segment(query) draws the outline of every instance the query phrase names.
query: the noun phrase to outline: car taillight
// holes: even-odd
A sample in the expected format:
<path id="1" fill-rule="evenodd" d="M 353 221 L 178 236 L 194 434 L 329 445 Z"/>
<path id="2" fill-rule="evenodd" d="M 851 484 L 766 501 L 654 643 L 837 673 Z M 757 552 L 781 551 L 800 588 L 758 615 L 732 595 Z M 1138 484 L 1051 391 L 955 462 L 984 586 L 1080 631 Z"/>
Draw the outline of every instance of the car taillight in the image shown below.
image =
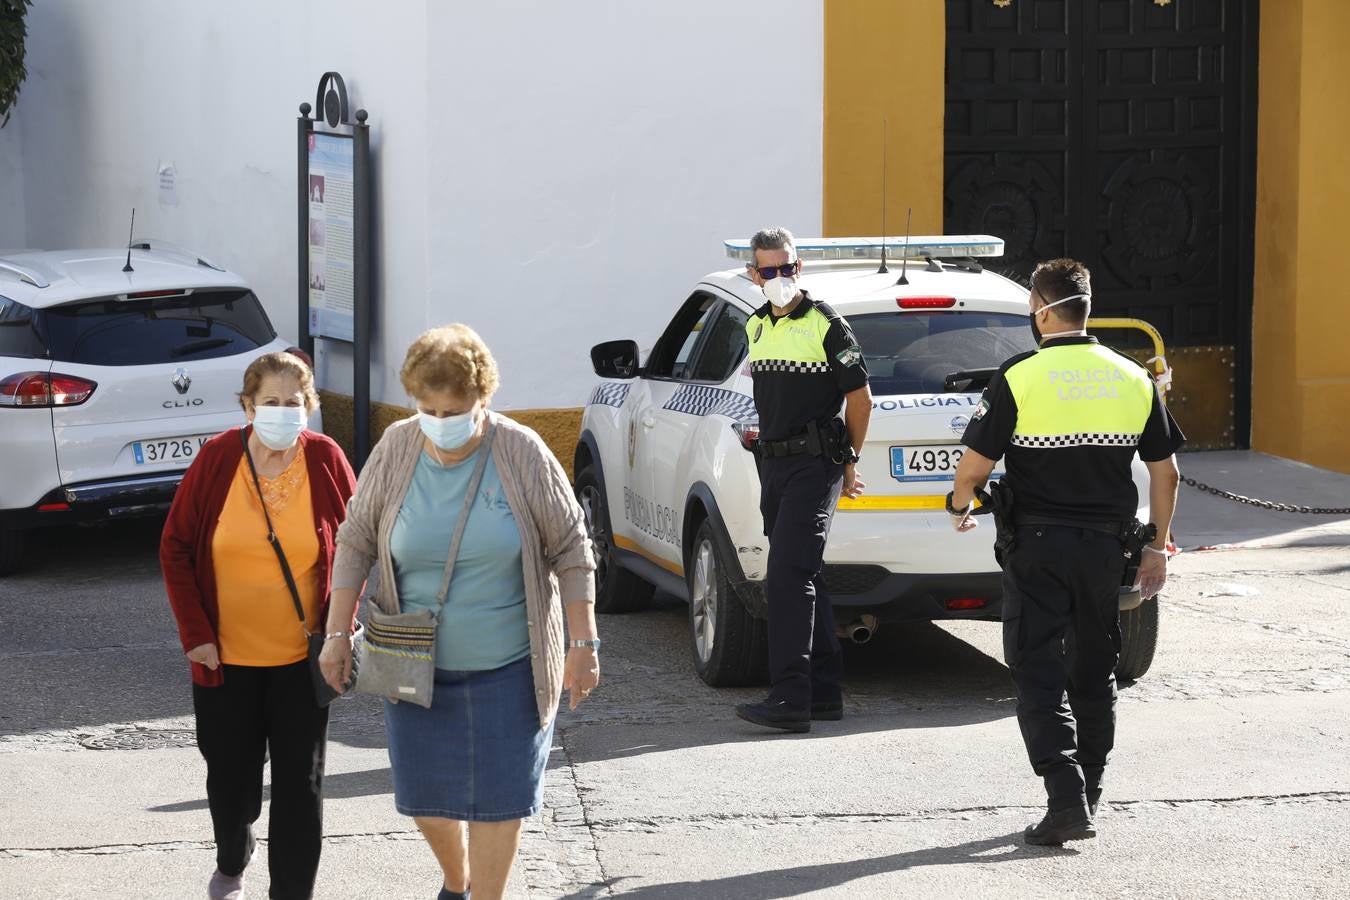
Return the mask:
<path id="1" fill-rule="evenodd" d="M 759 430 L 758 423 L 743 423 L 737 422 L 732 424 L 731 428 L 736 435 L 743 448 L 747 450 L 753 450 L 756 443 L 759 437 Z"/>
<path id="2" fill-rule="evenodd" d="M 956 302 L 955 297 L 925 296 L 923 297 L 905 297 L 897 298 L 897 304 L 900 309 L 945 309 L 954 307 Z"/>
<path id="3" fill-rule="evenodd" d="M 96 383 L 82 378 L 56 373 L 26 372 L 16 374 L 0 380 L 0 407 L 12 407 L 37 408 L 78 405 L 86 401 L 97 387 Z"/>
<path id="4" fill-rule="evenodd" d="M 948 610 L 974 610 L 984 608 L 987 604 L 987 600 L 980 598 L 954 598 L 946 601 L 946 606 Z"/>

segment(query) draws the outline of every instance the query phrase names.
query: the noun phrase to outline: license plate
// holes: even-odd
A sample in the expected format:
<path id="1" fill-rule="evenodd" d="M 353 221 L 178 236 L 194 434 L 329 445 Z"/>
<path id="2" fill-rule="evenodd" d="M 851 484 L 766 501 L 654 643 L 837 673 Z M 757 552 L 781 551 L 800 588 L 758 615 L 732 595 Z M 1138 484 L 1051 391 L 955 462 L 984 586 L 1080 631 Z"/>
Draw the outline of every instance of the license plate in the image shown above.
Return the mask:
<path id="1" fill-rule="evenodd" d="M 965 447 L 958 445 L 932 445 L 915 447 L 892 446 L 890 450 L 891 476 L 899 482 L 931 481 L 952 481 L 957 467 L 965 451 Z"/>
<path id="2" fill-rule="evenodd" d="M 198 449 L 214 435 L 197 435 L 185 437 L 136 441 L 132 445 L 135 463 L 139 465 L 164 464 L 176 464 L 185 465 L 190 463 Z"/>

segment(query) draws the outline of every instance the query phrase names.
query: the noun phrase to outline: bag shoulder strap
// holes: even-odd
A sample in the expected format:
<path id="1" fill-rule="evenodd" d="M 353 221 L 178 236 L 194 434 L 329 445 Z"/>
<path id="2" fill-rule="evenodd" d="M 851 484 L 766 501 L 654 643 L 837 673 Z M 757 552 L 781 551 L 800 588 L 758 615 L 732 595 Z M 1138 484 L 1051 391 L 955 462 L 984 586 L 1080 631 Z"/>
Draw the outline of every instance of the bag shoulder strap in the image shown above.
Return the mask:
<path id="1" fill-rule="evenodd" d="M 298 590 L 290 566 L 274 530 L 262 491 L 257 471 L 247 444 L 246 429 L 241 429 L 240 433 L 244 456 L 247 462 L 263 512 L 268 531 L 267 540 L 276 554 L 296 612 L 306 637 L 310 636 Z"/>
<path id="2" fill-rule="evenodd" d="M 452 536 L 447 560 L 437 598 L 437 616 L 447 601 L 449 589 L 458 554 L 471 510 L 474 504 L 491 453 L 496 431 L 496 423 L 490 419 L 479 450 L 479 456 L 466 489 L 465 500 Z"/>

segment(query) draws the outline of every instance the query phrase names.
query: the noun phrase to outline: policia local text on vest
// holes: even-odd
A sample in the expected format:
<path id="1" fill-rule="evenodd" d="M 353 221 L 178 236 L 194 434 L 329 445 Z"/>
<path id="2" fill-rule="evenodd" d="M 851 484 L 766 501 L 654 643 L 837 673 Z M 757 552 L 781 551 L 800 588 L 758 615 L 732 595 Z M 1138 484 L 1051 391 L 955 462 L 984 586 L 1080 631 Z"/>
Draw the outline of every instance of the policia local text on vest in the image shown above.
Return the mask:
<path id="1" fill-rule="evenodd" d="M 1118 593 L 1127 564 L 1127 545 L 1144 530 L 1135 520 L 1139 500 L 1130 470 L 1136 451 L 1150 470 L 1150 513 L 1157 532 L 1138 563 L 1142 596 L 1153 597 L 1165 582 L 1165 544 L 1175 506 L 1178 475 L 1174 454 L 1184 440 L 1144 366 L 1101 345 L 1084 331 L 1091 297 L 1087 269 L 1073 260 L 1053 260 L 1038 267 L 1032 278 L 1032 327 L 1046 330 L 1038 350 L 1008 359 L 992 378 L 962 438 L 968 450 L 959 465 L 948 509 L 960 533 L 974 527 L 970 503 L 1000 457 L 1004 462 L 1002 528 L 1004 650 L 1018 693 L 1017 717 L 1032 767 L 1045 783 L 1049 802 L 1045 819 L 1025 832 L 1028 843 L 1053 844 L 1095 836 L 1094 817 L 1114 739 L 1116 696 L 1115 671 L 1120 649 Z"/>

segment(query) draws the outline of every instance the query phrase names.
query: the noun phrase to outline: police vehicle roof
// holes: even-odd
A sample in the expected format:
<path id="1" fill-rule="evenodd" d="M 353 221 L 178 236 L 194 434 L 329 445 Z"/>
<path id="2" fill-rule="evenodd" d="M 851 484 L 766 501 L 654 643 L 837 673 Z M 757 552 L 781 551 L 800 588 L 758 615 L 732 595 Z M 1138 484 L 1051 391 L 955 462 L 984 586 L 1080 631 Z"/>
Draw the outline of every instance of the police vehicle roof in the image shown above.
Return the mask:
<path id="1" fill-rule="evenodd" d="M 989 270 L 975 271 L 944 264 L 941 272 L 931 271 L 924 262 L 909 261 L 906 269 L 907 285 L 896 285 L 901 271 L 900 263 L 888 263 L 889 273 L 878 273 L 876 260 L 861 261 L 804 262 L 801 284 L 815 299 L 828 304 L 842 314 L 896 310 L 900 298 L 951 297 L 958 301 L 974 301 L 984 310 L 1026 313 L 1028 290 L 1014 281 Z M 764 302 L 762 294 L 743 267 L 710 273 L 703 281 L 736 295 L 756 309 Z"/>
<path id="2" fill-rule="evenodd" d="M 156 244 L 154 250 L 133 249 L 131 253 L 132 272 L 122 272 L 127 256 L 126 248 L 77 249 L 50 251 L 24 251 L 0 254 L 0 294 L 31 308 L 45 308 L 92 298 L 160 291 L 209 288 L 248 288 L 247 282 L 238 275 L 220 268 L 188 251 Z"/>

